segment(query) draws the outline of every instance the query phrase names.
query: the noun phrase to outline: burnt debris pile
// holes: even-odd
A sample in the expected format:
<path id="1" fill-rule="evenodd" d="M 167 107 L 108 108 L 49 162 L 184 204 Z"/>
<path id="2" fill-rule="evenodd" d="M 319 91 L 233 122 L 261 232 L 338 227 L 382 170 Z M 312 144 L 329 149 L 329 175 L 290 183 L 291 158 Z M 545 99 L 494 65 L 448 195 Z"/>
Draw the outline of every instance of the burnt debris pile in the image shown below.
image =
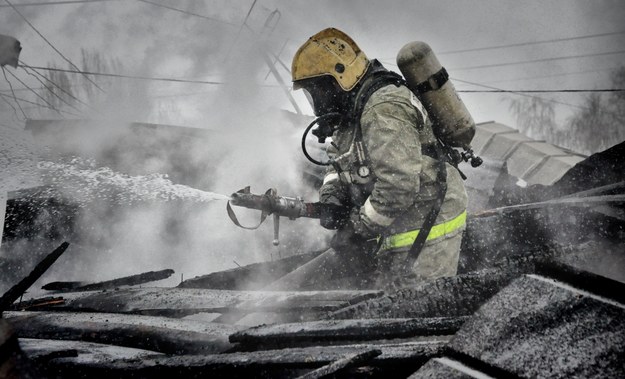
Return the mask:
<path id="1" fill-rule="evenodd" d="M 123 377 L 133 378 L 181 375 L 188 377 L 301 377 L 459 377 L 481 375 L 492 377 L 620 377 L 624 375 L 623 356 L 625 349 L 625 287 L 623 283 L 547 259 L 517 265 L 504 275 L 493 269 L 427 282 L 417 288 L 386 294 L 380 291 L 351 290 L 331 291 L 252 291 L 187 288 L 139 288 L 131 286 L 105 290 L 60 293 L 57 301 L 26 304 L 15 303 L 4 312 L 2 323 L 2 369 L 36 377 L 82 378 L 87 377 Z"/>
<path id="2" fill-rule="evenodd" d="M 63 240 L 75 241 L 77 227 L 71 219 L 76 211 L 71 202 L 41 188 L 14 194 L 8 203 L 7 218 L 11 218 L 2 249 L 20 247 L 19 238 L 33 240 L 41 254 L 21 272 L 8 270 L 6 258 L 0 265 L 13 287 L 2 297 L 0 327 L 0 374 L 17 377 L 92 378 L 210 377 L 351 378 L 547 377 L 625 377 L 625 173 L 621 162 L 625 152 L 625 143 L 587 158 L 554 150 L 493 123 L 478 126 L 476 153 L 485 157 L 484 170 L 466 185 L 475 196 L 462 247 L 458 276 L 427 281 L 410 288 L 386 292 L 362 286 L 363 280 L 333 266 L 336 262 L 328 251 L 321 250 L 243 266 L 181 281 L 177 287 L 154 287 L 152 282 L 172 276 L 173 270 L 152 271 L 102 282 L 78 281 L 70 277 L 44 285 L 45 295 L 25 300 L 21 297 L 67 247 Z M 49 234 L 37 233 L 37 241 L 28 234 L 41 228 L 37 223 L 48 219 Z M 532 155 L 550 150 L 556 155 Z"/>

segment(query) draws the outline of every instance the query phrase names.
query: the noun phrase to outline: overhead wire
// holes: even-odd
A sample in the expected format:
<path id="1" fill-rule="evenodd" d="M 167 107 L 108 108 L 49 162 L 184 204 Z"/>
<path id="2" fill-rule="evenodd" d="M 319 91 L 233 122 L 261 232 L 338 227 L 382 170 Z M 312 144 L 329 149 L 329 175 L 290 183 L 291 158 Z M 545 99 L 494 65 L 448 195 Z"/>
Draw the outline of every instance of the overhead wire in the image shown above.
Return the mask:
<path id="1" fill-rule="evenodd" d="M 226 54 L 225 57 L 224 61 L 227 61 L 231 52 L 233 47 L 238 40 L 245 26 L 250 27 L 246 24 L 256 4 L 257 0 L 253 0 L 253 1 L 250 7 L 242 24 L 241 24 L 233 42 L 230 46 L 229 49 Z"/>
<path id="2" fill-rule="evenodd" d="M 28 118 L 25 113 L 21 106 L 17 100 L 17 98 L 13 89 L 12 83 L 7 79 L 5 68 L 2 66 L 0 66 L 0 68 L 2 68 L 3 75 L 9 86 L 11 90 L 12 96 L 19 108 L 25 119 L 29 119 Z"/>
<path id="3" fill-rule="evenodd" d="M 20 65 L 23 69 L 27 68 L 33 71 L 34 72 L 42 78 L 47 81 L 62 92 L 74 100 L 88 107 L 90 107 L 91 106 L 87 103 L 81 100 L 75 96 L 70 92 L 47 77 L 25 62 L 20 60 Z"/>
<path id="4" fill-rule="evenodd" d="M 27 118 L 22 108 L 20 107 L 21 110 L 25 117 L 25 119 L 24 120 L 20 120 L 18 113 L 17 115 L 17 110 L 14 105 L 10 103 L 5 97 L 10 97 L 10 96 L 2 94 L 0 94 L 0 98 L 12 108 L 16 120 L 20 121 L 24 121 L 29 118 Z M 17 98 L 14 97 L 15 102 L 17 103 Z"/>
<path id="5" fill-rule="evenodd" d="M 544 62 L 561 60 L 582 58 L 599 56 L 614 55 L 621 54 L 625 53 L 625 50 L 621 50 L 617 51 L 597 53 L 576 55 L 559 57 L 553 57 L 522 61 L 500 63 L 471 66 L 459 67 L 449 69 L 454 71 L 467 70 L 479 69 L 497 67 L 509 66 L 523 64 Z"/>
<path id="6" fill-rule="evenodd" d="M 34 90 L 31 88 L 14 74 L 10 72 L 8 73 L 25 87 L 30 89 L 31 92 L 45 103 L 52 109 L 60 113 L 60 111 L 51 104 Z"/>
<path id="7" fill-rule="evenodd" d="M 6 3 L 29 25 L 48 45 L 68 63 L 76 70 L 80 70 L 73 62 L 66 57 L 36 28 L 9 0 L 5 0 Z M 101 88 L 96 83 L 86 76 L 85 78 L 101 91 L 106 92 Z"/>
<path id="8" fill-rule="evenodd" d="M 455 50 L 445 51 L 436 54 L 438 55 L 451 54 L 470 52 L 489 50 L 513 47 L 527 46 L 541 44 L 585 39 L 601 37 L 614 35 L 625 34 L 625 31 L 618 31 L 614 32 L 611 32 L 595 34 L 580 36 L 561 38 L 552 39 L 548 40 L 524 42 L 508 44 L 483 47 L 472 48 Z"/>
<path id="9" fill-rule="evenodd" d="M 67 1 L 60 1 L 42 2 L 24 3 L 14 4 L 15 7 L 44 6 L 55 5 L 59 5 L 89 3 L 105 2 L 116 1 L 122 1 L 120 0 L 69 0 Z M 5 7 L 10 7 L 10 5 L 0 5 L 0 8 Z"/>
<path id="10" fill-rule="evenodd" d="M 155 77 L 136 76 L 117 74 L 74 70 L 40 67 L 36 67 L 28 66 L 34 69 L 72 73 L 111 77 L 124 78 L 143 80 L 162 81 L 187 83 L 198 84 L 223 85 L 227 85 L 227 82 L 213 81 L 209 81 L 186 79 Z M 620 92 L 625 91 L 625 89 L 616 88 L 596 89 L 553 89 L 541 90 L 535 89 L 507 90 L 495 87 L 483 86 L 492 90 L 487 92 L 503 92 L 518 93 L 547 92 L 556 93 L 579 92 Z M 472 82 L 466 82 L 467 84 L 478 85 L 482 85 Z M 261 87 L 276 87 L 269 85 L 261 85 Z M 469 90 L 461 90 L 458 92 L 466 92 Z M 468 91 L 471 92 L 478 92 L 476 91 Z"/>
<path id="11" fill-rule="evenodd" d="M 161 81 L 188 83 L 199 84 L 220 85 L 227 84 L 219 81 L 212 81 L 192 80 L 188 79 L 168 78 L 138 76 L 108 73 L 96 72 L 77 70 L 61 69 L 57 68 L 41 67 L 30 66 L 31 68 L 39 70 L 48 71 L 53 71 L 71 73 L 76 73 L 86 75 L 102 76 L 109 77 L 122 78 L 142 80 Z"/>
<path id="12" fill-rule="evenodd" d="M 29 75 L 35 78 L 43 87 L 45 89 L 55 97 L 68 106 L 73 109 L 79 112 L 81 112 L 81 110 L 77 108 L 66 100 L 62 98 L 62 97 L 49 87 L 37 76 L 30 72 L 24 67 L 19 67 L 21 68 Z"/>
<path id="13" fill-rule="evenodd" d="M 537 76 L 533 76 L 509 79 L 481 82 L 484 84 L 489 84 L 509 82 L 514 82 L 518 81 L 544 79 L 548 78 L 575 75 L 600 72 L 617 70 L 623 66 L 615 67 L 609 68 L 588 70 L 568 72 Z"/>
<path id="14" fill-rule="evenodd" d="M 608 89 L 561 89 L 555 90 L 551 89 L 537 90 L 506 90 L 502 89 L 482 90 L 457 90 L 457 92 L 472 93 L 580 93 L 603 92 L 625 92 L 625 89 L 619 88 L 612 88 Z"/>
<path id="15" fill-rule="evenodd" d="M 549 102 L 557 104 L 564 105 L 576 108 L 585 110 L 589 110 L 589 108 L 583 106 L 562 102 L 555 100 L 551 99 L 547 99 L 539 96 L 531 95 L 525 93 L 513 91 L 510 91 L 506 93 L 516 94 L 517 95 L 532 98 L 538 99 Z M 484 88 L 488 88 L 488 89 L 501 91 L 503 89 L 495 87 L 477 83 L 459 79 L 455 78 L 450 78 L 453 80 L 459 82 L 476 86 Z"/>
<path id="16" fill-rule="evenodd" d="M 235 27 L 239 25 L 212 17 L 201 15 L 196 13 L 173 7 L 161 4 L 146 0 L 137 0 L 137 1 L 152 5 L 158 7 L 170 10 L 188 15 L 205 19 L 218 22 Z"/>
<path id="17" fill-rule="evenodd" d="M 444 51 L 440 52 L 437 52 L 437 55 L 444 55 L 462 53 L 479 51 L 500 49 L 505 48 L 527 46 L 550 43 L 561 42 L 575 40 L 587 39 L 614 35 L 625 34 L 625 30 L 619 31 L 602 33 L 587 35 L 571 37 L 559 38 L 546 40 L 536 41 L 531 41 L 499 45 L 479 47 Z M 393 58 L 382 58 L 385 60 L 395 59 Z"/>
<path id="18" fill-rule="evenodd" d="M 54 110 L 61 113 L 64 113 L 79 117 L 81 117 L 80 116 L 74 113 L 63 110 L 58 110 L 54 108 L 52 108 L 47 105 L 38 103 L 25 99 L 19 97 L 15 97 L 15 101 L 16 100 L 36 106 L 36 108 L 45 108 Z M 11 96 L 9 95 L 4 94 L 0 93 L 0 98 L 4 99 L 7 97 L 11 98 Z"/>

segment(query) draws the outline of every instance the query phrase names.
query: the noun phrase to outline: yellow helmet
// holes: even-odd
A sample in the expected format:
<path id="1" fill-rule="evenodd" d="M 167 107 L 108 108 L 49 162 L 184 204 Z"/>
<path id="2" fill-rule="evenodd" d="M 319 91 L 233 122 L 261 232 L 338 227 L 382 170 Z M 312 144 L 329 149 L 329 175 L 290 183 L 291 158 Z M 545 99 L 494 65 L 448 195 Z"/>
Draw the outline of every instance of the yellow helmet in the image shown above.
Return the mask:
<path id="1" fill-rule="evenodd" d="M 334 77 L 343 90 L 351 91 L 364 75 L 370 63 L 366 56 L 349 36 L 336 28 L 327 28 L 314 35 L 305 43 L 299 49 L 294 56 L 292 64 L 292 78 L 293 82 L 316 77 L 328 75 Z"/>

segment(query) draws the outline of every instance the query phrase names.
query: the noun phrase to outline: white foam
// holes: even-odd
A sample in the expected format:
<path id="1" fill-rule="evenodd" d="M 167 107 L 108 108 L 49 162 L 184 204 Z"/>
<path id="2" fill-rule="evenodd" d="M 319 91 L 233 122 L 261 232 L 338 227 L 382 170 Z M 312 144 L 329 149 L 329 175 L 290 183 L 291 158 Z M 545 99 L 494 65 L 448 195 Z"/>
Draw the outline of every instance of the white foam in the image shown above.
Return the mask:
<path id="1" fill-rule="evenodd" d="M 201 203 L 211 202 L 217 200 L 229 200 L 228 196 L 192 188 L 188 186 L 173 183 L 164 174 L 156 174 L 132 176 L 116 172 L 107 167 L 96 167 L 94 163 L 77 158 L 68 163 L 42 162 L 38 164 L 45 182 L 52 185 L 54 189 L 78 203 L 84 205 L 94 201 L 103 200 L 119 204 L 128 204 L 138 202 L 150 202 L 185 201 Z"/>

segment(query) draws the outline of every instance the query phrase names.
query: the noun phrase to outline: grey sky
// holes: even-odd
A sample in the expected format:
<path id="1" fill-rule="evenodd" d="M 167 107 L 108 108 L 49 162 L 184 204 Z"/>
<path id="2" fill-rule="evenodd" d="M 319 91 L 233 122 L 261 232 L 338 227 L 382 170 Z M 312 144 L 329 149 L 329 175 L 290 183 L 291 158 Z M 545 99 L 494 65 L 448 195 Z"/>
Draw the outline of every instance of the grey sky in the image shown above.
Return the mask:
<path id="1" fill-rule="evenodd" d="M 167 103 L 167 109 L 178 109 L 166 120 L 160 120 L 155 106 L 135 116 L 143 121 L 157 121 L 210 127 L 199 120 L 213 120 L 212 112 L 220 112 L 219 121 L 228 120 L 224 110 L 234 113 L 245 104 L 236 103 L 244 95 L 248 105 L 263 109 L 271 106 L 292 109 L 283 93 L 277 88 L 259 88 L 248 82 L 276 85 L 274 78 L 264 79 L 267 71 L 260 56 L 250 53 L 257 41 L 246 28 L 239 35 L 239 29 L 253 1 L 195 0 L 170 1 L 159 0 L 155 2 L 223 21 L 219 22 L 176 12 L 139 1 L 121 0 L 88 4 L 37 6 L 18 8 L 54 45 L 73 61 L 79 63 L 81 48 L 97 51 L 109 58 L 119 58 L 124 64 L 124 74 L 209 80 L 225 80 L 238 86 L 222 87 L 151 82 L 142 84 L 140 94 L 147 96 L 203 93 L 191 96 L 160 98 L 151 102 Z M 370 57 L 381 58 L 392 70 L 395 53 L 407 42 L 418 39 L 428 42 L 436 52 L 583 36 L 625 30 L 625 1 L 583 1 L 579 0 L 535 1 L 494 0 L 486 1 L 354 1 L 302 1 L 257 0 L 248 20 L 249 27 L 259 34 L 272 11 L 279 10 L 280 16 L 276 27 L 267 38 L 267 48 L 276 54 L 286 42 L 280 57 L 288 66 L 295 49 L 311 35 L 328 26 L 334 26 L 350 34 Z M 625 34 L 545 44 L 453 54 L 441 54 L 439 58 L 454 78 L 510 89 L 546 89 L 611 87 L 608 69 L 622 64 L 625 54 L 620 54 L 478 69 L 462 70 L 463 67 L 610 52 L 625 50 Z M 30 65 L 44 66 L 50 61 L 66 68 L 66 63 L 8 7 L 0 7 L 0 33 L 12 35 L 20 39 L 24 48 L 21 58 Z M 500 94 L 463 94 L 463 98 L 477 121 L 497 120 L 514 126 L 514 120 Z M 583 104 L 583 95 L 557 94 L 540 96 L 571 104 Z M 557 105 L 559 120 L 569 115 L 575 108 Z M 480 89 L 456 81 L 456 89 Z M 554 77 L 501 82 L 507 80 L 553 75 Z M 305 112 L 311 112 L 298 93 L 297 98 Z M 17 74 L 35 87 L 31 79 L 18 70 Z M 560 74 L 593 70 L 603 71 L 566 75 Z M 1 79 L 0 89 L 9 88 Z M 288 72 L 279 68 L 287 80 Z M 15 0 L 14 5 L 27 2 Z"/>

